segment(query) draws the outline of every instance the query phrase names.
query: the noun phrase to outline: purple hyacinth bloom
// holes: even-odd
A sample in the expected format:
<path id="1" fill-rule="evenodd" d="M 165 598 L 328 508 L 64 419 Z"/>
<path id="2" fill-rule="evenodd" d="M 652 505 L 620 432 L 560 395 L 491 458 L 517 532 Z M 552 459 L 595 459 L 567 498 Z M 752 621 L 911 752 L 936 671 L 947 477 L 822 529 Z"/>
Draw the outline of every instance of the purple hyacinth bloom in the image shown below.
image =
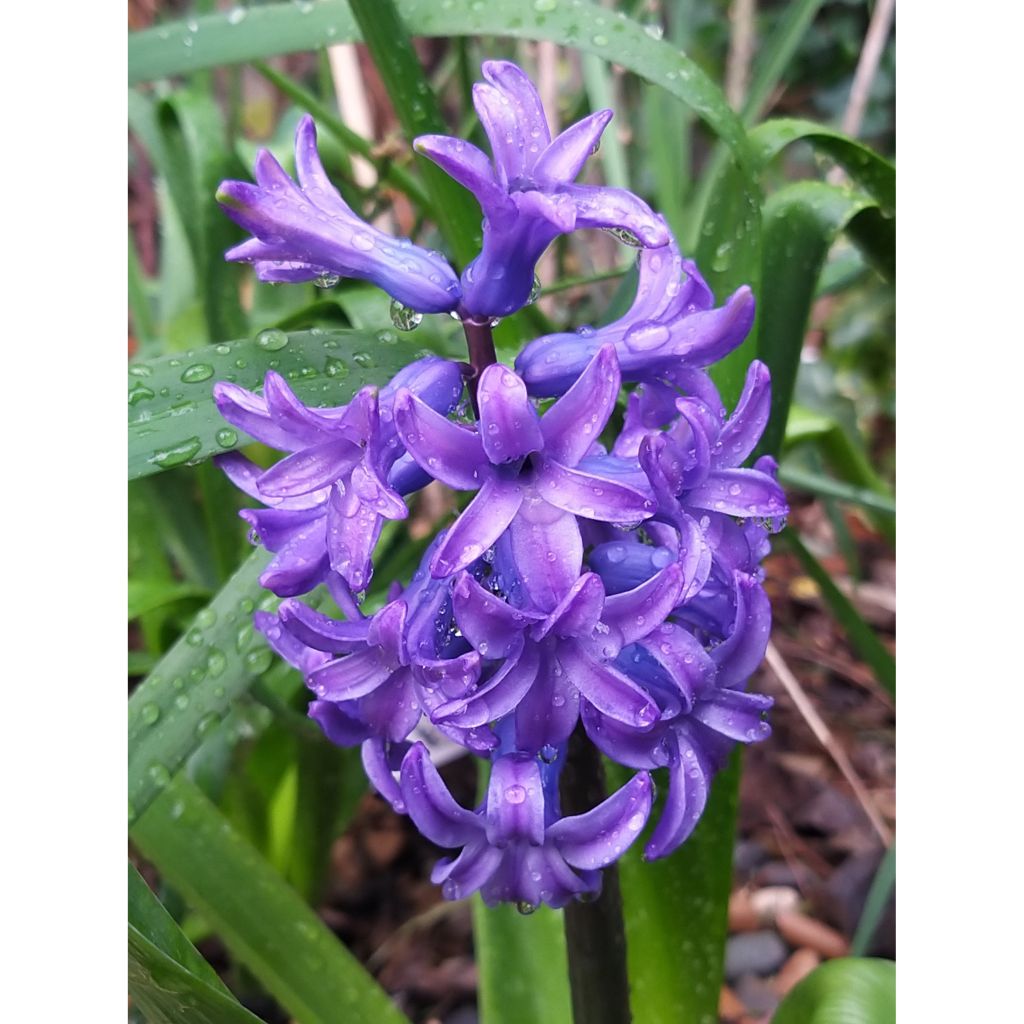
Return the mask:
<path id="1" fill-rule="evenodd" d="M 609 109 L 596 112 L 567 129 L 552 141 L 539 95 L 524 71 L 507 61 L 488 61 L 483 64 L 484 81 L 473 86 L 473 102 L 492 149 L 493 162 L 480 149 L 461 139 L 434 135 L 421 136 L 413 145 L 474 194 L 484 213 L 482 251 L 462 274 L 463 313 L 479 320 L 508 315 L 527 303 L 533 284 L 535 262 L 555 237 L 581 228 L 617 228 L 635 237 L 639 245 L 662 246 L 668 240 L 667 228 L 643 201 L 624 189 L 572 184 L 613 115 Z"/>
<path id="2" fill-rule="evenodd" d="M 643 474 L 622 483 L 619 461 L 591 451 L 613 410 L 621 382 L 611 346 L 599 350 L 571 389 L 541 417 L 529 399 L 521 379 L 508 368 L 494 363 L 481 373 L 478 392 L 480 418 L 475 430 L 448 420 L 406 390 L 397 394 L 394 417 L 401 437 L 412 457 L 432 476 L 458 490 L 480 491 L 449 531 L 434 556 L 430 569 L 438 578 L 452 575 L 482 556 L 508 531 L 512 554 L 531 599 L 540 611 L 553 611 L 579 577 L 584 547 L 576 517 L 632 525 L 650 516 L 656 508 L 649 491 L 633 485 Z"/>
<path id="3" fill-rule="evenodd" d="M 442 884 L 445 898 L 458 899 L 479 891 L 485 903 L 492 906 L 503 901 L 517 902 L 524 911 L 545 904 L 558 908 L 581 896 L 598 894 L 601 883 L 600 870 L 617 859 L 642 831 L 651 808 L 652 786 L 649 774 L 642 772 L 598 806 L 583 815 L 558 818 L 557 775 L 534 757 L 513 752 L 494 759 L 485 805 L 474 813 L 455 803 L 422 745 L 416 744 L 405 757 L 401 771 L 401 789 L 409 814 L 422 833 L 441 847 L 462 848 L 457 857 L 438 862 L 431 875 L 433 882 Z"/>
<path id="4" fill-rule="evenodd" d="M 624 647 L 616 665 L 642 687 L 659 705 L 660 717 L 653 727 L 639 732 L 587 705 L 581 713 L 588 735 L 601 751 L 619 763 L 634 768 L 668 767 L 670 784 L 662 815 L 645 849 L 645 859 L 655 859 L 671 853 L 690 835 L 705 807 L 711 780 L 724 763 L 735 742 L 754 742 L 768 737 L 771 728 L 762 716 L 773 705 L 770 697 L 745 692 L 743 688 L 764 656 L 770 630 L 771 608 L 762 588 L 753 579 L 738 572 L 734 576 L 735 610 L 730 624 L 720 624 L 709 651 L 687 628 L 668 621 L 634 644 Z"/>
<path id="5" fill-rule="evenodd" d="M 761 437 L 768 418 L 770 403 L 770 376 L 766 365 L 755 360 L 748 369 L 744 388 L 733 415 L 725 420 L 725 410 L 715 391 L 711 405 L 702 397 L 675 397 L 676 416 L 665 432 L 629 432 L 629 418 L 615 452 L 625 457 L 637 455 L 659 500 L 659 516 L 681 529 L 691 529 L 694 518 L 709 519 L 705 513 L 742 519 L 758 518 L 772 522 L 776 532 L 788 510 L 784 493 L 772 474 L 760 468 L 740 468 Z"/>
<path id="6" fill-rule="evenodd" d="M 384 519 L 401 519 L 409 514 L 401 495 L 424 484 L 424 477 L 398 461 L 404 453 L 394 426 L 393 401 L 398 388 L 419 395 L 426 407 L 447 411 L 454 408 L 462 392 L 462 378 L 457 364 L 431 356 L 405 367 L 379 395 L 375 388 L 363 388 L 347 406 L 312 410 L 299 401 L 280 374 L 267 372 L 262 397 L 232 383 L 218 382 L 213 391 L 220 414 L 232 425 L 270 446 L 292 454 L 265 471 L 237 452 L 218 457 L 218 463 L 237 487 L 268 505 L 270 509 L 242 511 L 259 541 L 277 555 L 261 577 L 261 584 L 280 596 L 301 595 L 336 574 L 357 592 L 368 584 L 372 570 L 370 559 Z"/>
<path id="7" fill-rule="evenodd" d="M 313 280 L 324 275 L 368 279 L 403 304 L 422 312 L 443 312 L 455 309 L 462 293 L 455 272 L 440 255 L 418 247 L 406 239 L 393 239 L 357 217 L 326 176 L 317 151 L 316 131 L 312 118 L 307 115 L 298 124 L 295 143 L 297 184 L 266 149 L 259 152 L 254 167 L 257 184 L 224 180 L 217 192 L 217 200 L 229 217 L 255 237 L 229 250 L 226 259 L 253 264 L 261 281 L 292 283 Z"/>
<path id="8" fill-rule="evenodd" d="M 453 611 L 461 631 L 481 658 L 504 660 L 503 666 L 487 679 L 432 711 L 431 719 L 472 727 L 511 716 L 517 750 L 535 752 L 564 743 L 577 723 L 581 703 L 593 705 L 603 715 L 632 728 L 649 729 L 661 714 L 655 700 L 613 664 L 624 646 L 640 641 L 657 628 L 676 605 L 684 582 L 678 565 L 670 565 L 634 590 L 607 598 L 599 576 L 589 572 L 580 577 L 557 607 L 547 616 L 514 609 L 465 573 L 459 575 L 453 589 Z"/>
<path id="9" fill-rule="evenodd" d="M 740 287 L 721 308 L 714 309 L 714 297 L 692 261 L 683 259 L 673 238 L 663 246 L 644 250 L 640 256 L 637 294 L 629 311 L 616 322 L 582 333 L 562 333 L 545 336 L 529 343 L 516 359 L 516 368 L 533 396 L 561 395 L 573 382 L 600 346 L 613 343 L 624 381 L 667 380 L 691 391 L 695 370 L 719 360 L 743 342 L 754 320 L 754 298 L 748 286 Z"/>

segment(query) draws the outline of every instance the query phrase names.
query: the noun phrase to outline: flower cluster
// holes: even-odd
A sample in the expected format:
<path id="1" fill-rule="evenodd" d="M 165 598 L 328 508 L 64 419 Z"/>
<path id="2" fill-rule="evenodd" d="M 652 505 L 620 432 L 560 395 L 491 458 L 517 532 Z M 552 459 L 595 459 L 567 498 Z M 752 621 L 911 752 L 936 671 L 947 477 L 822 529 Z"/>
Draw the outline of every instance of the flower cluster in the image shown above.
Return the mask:
<path id="1" fill-rule="evenodd" d="M 419 311 L 455 311 L 467 324 L 471 370 L 437 358 L 420 359 L 379 391 L 366 387 L 344 407 L 308 409 L 277 374 L 268 373 L 261 396 L 224 382 L 214 388 L 219 409 L 232 425 L 288 455 L 266 471 L 235 452 L 219 460 L 233 482 L 268 507 L 244 512 L 254 539 L 275 554 L 260 582 L 284 599 L 276 612 L 257 612 L 256 624 L 279 655 L 301 671 L 314 697 L 309 712 L 333 743 L 360 746 L 368 776 L 378 792 L 434 842 L 455 852 L 433 871 L 450 899 L 480 891 L 485 901 L 558 906 L 599 891 L 602 872 L 643 832 L 653 809 L 652 771 L 665 769 L 669 787 L 643 851 L 647 859 L 669 855 L 691 834 L 706 804 L 710 783 L 734 744 L 765 738 L 770 699 L 745 689 L 767 645 L 771 617 L 760 564 L 788 509 L 769 456 L 744 469 L 768 421 L 768 370 L 755 361 L 735 409 L 728 414 L 706 368 L 739 345 L 753 322 L 753 296 L 743 287 L 719 308 L 694 264 L 682 258 L 664 220 L 627 191 L 572 183 L 612 115 L 601 110 L 551 140 L 535 89 L 515 65 L 491 61 L 473 95 L 494 159 L 464 141 L 429 135 L 415 145 L 475 193 L 485 214 L 482 251 L 458 277 L 439 255 L 382 235 L 358 219 L 328 182 L 318 160 L 311 121 L 300 123 L 296 144 L 297 184 L 265 153 L 257 161 L 257 186 L 226 181 L 218 194 L 228 213 L 255 236 L 227 256 L 252 261 L 263 280 L 307 280 L 324 273 L 363 277 Z M 513 370 L 474 345 L 488 321 L 528 302 L 537 258 L 557 234 L 596 226 L 642 247 L 637 297 L 626 316 L 602 328 L 538 338 L 524 347 Z M 433 479 L 472 496 L 456 519 L 436 536 L 407 587 L 391 580 L 382 604 L 365 602 L 382 521 L 408 515 L 405 498 Z M 581 730 L 604 755 L 637 772 L 627 784 L 583 815 L 561 816 L 559 782 L 573 731 Z M 473 810 L 455 802 L 414 732 L 424 721 L 491 766 L 486 798 Z M 326 615 L 299 597 L 324 584 L 344 617 Z M 463 385 L 468 382 L 474 415 L 466 413 Z M 624 381 L 635 385 L 618 411 Z"/>

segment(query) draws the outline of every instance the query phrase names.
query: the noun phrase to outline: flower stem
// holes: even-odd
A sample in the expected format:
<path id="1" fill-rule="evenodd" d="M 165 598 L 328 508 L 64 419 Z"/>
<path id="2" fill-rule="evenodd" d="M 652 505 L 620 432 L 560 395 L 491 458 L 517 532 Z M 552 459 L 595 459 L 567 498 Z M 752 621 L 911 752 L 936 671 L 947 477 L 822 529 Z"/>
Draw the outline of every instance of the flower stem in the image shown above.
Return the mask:
<path id="1" fill-rule="evenodd" d="M 462 321 L 468 349 L 471 372 L 467 380 L 467 385 L 474 410 L 478 416 L 477 391 L 480 374 L 488 366 L 497 362 L 496 352 L 493 339 L 492 327 L 489 321 L 480 322 L 466 316 Z"/>
<path id="2" fill-rule="evenodd" d="M 572 902 L 565 909 L 565 927 L 574 1024 L 628 1024 L 631 1020 L 625 936 L 617 865 L 613 864 L 603 870 L 602 890 L 598 899 L 588 903 Z M 561 782 L 561 797 L 564 815 L 583 814 L 605 799 L 604 773 L 600 755 L 580 729 L 570 739 L 567 762 Z"/>

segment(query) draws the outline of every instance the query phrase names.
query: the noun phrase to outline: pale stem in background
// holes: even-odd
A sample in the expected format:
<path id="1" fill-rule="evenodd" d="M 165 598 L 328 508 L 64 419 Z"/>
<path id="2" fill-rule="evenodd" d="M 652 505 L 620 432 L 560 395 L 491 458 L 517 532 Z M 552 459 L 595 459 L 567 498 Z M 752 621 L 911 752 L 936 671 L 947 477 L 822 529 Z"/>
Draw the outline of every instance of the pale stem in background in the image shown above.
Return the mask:
<path id="1" fill-rule="evenodd" d="M 556 43 L 548 41 L 539 41 L 536 46 L 537 80 L 538 90 L 547 119 L 552 138 L 556 137 L 560 129 L 558 114 L 558 77 L 559 49 Z M 554 279 L 556 267 L 556 252 L 553 246 L 548 248 L 537 263 L 536 272 L 542 283 L 548 283 Z M 538 308 L 549 317 L 555 315 L 556 299 L 545 295 L 538 300 Z"/>
<path id="2" fill-rule="evenodd" d="M 345 125 L 367 139 L 375 139 L 375 128 L 355 44 L 338 44 L 327 47 L 328 57 L 340 116 Z M 378 179 L 374 166 L 359 154 L 351 154 L 354 176 L 358 185 L 364 188 L 372 188 Z M 385 211 L 372 222 L 381 230 L 389 233 L 393 232 L 392 217 Z"/>
<path id="3" fill-rule="evenodd" d="M 750 73 L 755 47 L 756 0 L 732 0 L 729 11 L 729 19 L 732 25 L 727 58 L 725 88 L 726 98 L 733 109 L 739 111 L 743 106 L 749 85 Z"/>

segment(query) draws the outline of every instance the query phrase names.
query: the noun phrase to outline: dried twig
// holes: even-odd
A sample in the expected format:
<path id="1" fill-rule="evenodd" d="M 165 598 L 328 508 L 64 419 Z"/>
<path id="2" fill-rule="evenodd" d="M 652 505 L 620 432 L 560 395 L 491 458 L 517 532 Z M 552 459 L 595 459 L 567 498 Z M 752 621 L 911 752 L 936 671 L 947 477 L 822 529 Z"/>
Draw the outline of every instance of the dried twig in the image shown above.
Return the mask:
<path id="1" fill-rule="evenodd" d="M 851 762 L 809 699 L 795 675 L 791 671 L 774 644 L 769 643 L 766 655 L 766 661 L 819 742 L 828 753 L 850 786 L 853 793 L 886 848 L 893 843 L 893 835 L 876 808 L 867 789 L 857 774 Z"/>

